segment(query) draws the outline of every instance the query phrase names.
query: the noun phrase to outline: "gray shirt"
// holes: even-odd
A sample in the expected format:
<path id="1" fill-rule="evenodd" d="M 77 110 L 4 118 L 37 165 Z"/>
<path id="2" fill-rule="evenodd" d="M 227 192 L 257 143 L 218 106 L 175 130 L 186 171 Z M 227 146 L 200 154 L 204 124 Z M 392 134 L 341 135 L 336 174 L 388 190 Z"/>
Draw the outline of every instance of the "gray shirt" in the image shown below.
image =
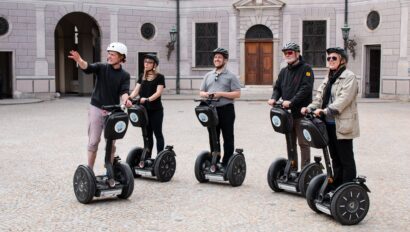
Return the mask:
<path id="1" fill-rule="evenodd" d="M 217 92 L 227 92 L 240 91 L 241 86 L 237 77 L 231 72 L 225 68 L 218 76 L 216 69 L 207 73 L 204 78 L 201 85 L 200 90 L 201 91 L 212 93 Z M 221 97 L 218 102 L 214 103 L 217 107 L 222 106 L 233 103 L 235 101 L 229 98 Z"/>

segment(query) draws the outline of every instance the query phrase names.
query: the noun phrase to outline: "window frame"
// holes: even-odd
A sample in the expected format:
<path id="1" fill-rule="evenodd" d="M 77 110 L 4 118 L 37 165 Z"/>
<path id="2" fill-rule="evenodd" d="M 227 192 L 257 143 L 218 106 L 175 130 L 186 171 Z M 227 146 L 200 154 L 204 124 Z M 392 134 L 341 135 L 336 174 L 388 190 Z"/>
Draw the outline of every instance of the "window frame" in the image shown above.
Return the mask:
<path id="1" fill-rule="evenodd" d="M 197 48 L 196 44 L 197 38 L 196 28 L 197 24 L 216 24 L 216 39 L 217 47 L 219 47 L 221 37 L 220 34 L 220 22 L 211 20 L 213 21 L 196 21 L 192 22 L 192 49 L 192 67 L 193 69 L 202 70 L 208 70 L 212 68 L 213 68 L 213 63 L 212 63 L 208 65 L 197 65 L 197 61 L 196 57 L 197 53 Z"/>
<path id="2" fill-rule="evenodd" d="M 304 22 L 309 22 L 320 21 L 325 22 L 325 26 L 326 32 L 324 33 L 325 39 L 325 48 L 323 52 L 326 54 L 326 48 L 330 47 L 329 46 L 330 28 L 329 22 L 331 21 L 328 19 L 321 19 L 314 18 L 316 19 L 302 19 L 301 22 L 300 36 L 301 46 L 301 53 L 303 54 L 304 58 L 306 57 L 305 55 L 306 51 L 303 50 L 303 45 L 305 36 L 304 33 Z M 305 59 L 306 62 L 312 66 L 312 68 L 322 69 L 327 67 L 327 63 L 325 59 L 323 65 L 324 66 L 318 66 L 309 61 Z M 310 52 L 321 52 L 317 50 L 310 50 L 312 51 L 307 51 Z M 313 36 L 317 36 L 315 35 L 310 35 Z"/>

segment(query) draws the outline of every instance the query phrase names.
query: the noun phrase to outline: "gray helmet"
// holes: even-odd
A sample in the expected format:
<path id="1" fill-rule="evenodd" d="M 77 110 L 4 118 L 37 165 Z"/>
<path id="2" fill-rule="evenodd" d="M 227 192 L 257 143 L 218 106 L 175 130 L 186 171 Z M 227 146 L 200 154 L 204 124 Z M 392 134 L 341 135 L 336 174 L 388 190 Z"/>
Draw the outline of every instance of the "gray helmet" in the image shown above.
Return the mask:
<path id="1" fill-rule="evenodd" d="M 230 58 L 229 57 L 229 53 L 228 50 L 227 50 L 223 48 L 217 48 L 215 49 L 214 49 L 212 53 L 213 53 L 213 56 L 215 56 L 215 54 L 220 54 L 226 59 Z"/>
<path id="2" fill-rule="evenodd" d="M 157 54 L 149 53 L 144 55 L 144 59 L 149 59 L 154 60 L 154 61 L 158 67 L 159 63 L 159 60 L 157 56 L 155 55 Z"/>
<path id="3" fill-rule="evenodd" d="M 339 47 L 331 47 L 333 48 L 329 48 L 326 50 L 327 54 L 333 53 L 337 53 L 338 54 L 343 58 L 347 61 L 346 62 L 348 61 L 348 56 L 346 52 L 343 48 Z"/>
<path id="4" fill-rule="evenodd" d="M 282 51 L 291 50 L 293 51 L 300 52 L 300 46 L 297 44 L 293 42 L 288 42 L 290 43 L 287 43 L 283 46 Z"/>

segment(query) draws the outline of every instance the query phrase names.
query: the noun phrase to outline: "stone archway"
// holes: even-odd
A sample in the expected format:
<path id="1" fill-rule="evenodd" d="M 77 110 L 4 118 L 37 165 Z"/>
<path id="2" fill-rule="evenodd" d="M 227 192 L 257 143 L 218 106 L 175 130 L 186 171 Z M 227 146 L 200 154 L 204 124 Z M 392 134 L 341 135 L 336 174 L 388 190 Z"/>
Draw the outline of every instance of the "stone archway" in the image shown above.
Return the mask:
<path id="1" fill-rule="evenodd" d="M 86 95 L 91 94 L 95 80 L 92 76 L 86 75 L 80 70 L 76 66 L 75 62 L 67 58 L 70 50 L 77 50 L 81 55 L 83 59 L 91 63 L 96 62 L 101 60 L 100 55 L 101 46 L 100 39 L 100 30 L 95 19 L 83 12 L 72 12 L 61 18 L 56 26 L 55 33 L 55 39 L 56 91 L 65 94 L 71 94 Z"/>
<path id="2" fill-rule="evenodd" d="M 245 35 L 245 77 L 246 75 L 245 82 L 246 85 L 269 85 L 273 83 L 273 35 L 271 30 L 267 27 L 263 25 L 259 24 L 253 26 L 249 28 Z"/>

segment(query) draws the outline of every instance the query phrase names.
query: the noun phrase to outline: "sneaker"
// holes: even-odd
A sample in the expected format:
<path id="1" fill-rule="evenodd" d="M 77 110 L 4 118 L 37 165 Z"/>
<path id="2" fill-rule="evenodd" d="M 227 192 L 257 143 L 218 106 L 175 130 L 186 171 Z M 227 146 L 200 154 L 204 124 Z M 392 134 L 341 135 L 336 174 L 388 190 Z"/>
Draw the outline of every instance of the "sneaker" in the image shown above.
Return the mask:
<path id="1" fill-rule="evenodd" d="M 107 183 L 110 188 L 114 188 L 115 186 L 115 180 L 113 179 L 109 179 L 108 178 Z"/>

